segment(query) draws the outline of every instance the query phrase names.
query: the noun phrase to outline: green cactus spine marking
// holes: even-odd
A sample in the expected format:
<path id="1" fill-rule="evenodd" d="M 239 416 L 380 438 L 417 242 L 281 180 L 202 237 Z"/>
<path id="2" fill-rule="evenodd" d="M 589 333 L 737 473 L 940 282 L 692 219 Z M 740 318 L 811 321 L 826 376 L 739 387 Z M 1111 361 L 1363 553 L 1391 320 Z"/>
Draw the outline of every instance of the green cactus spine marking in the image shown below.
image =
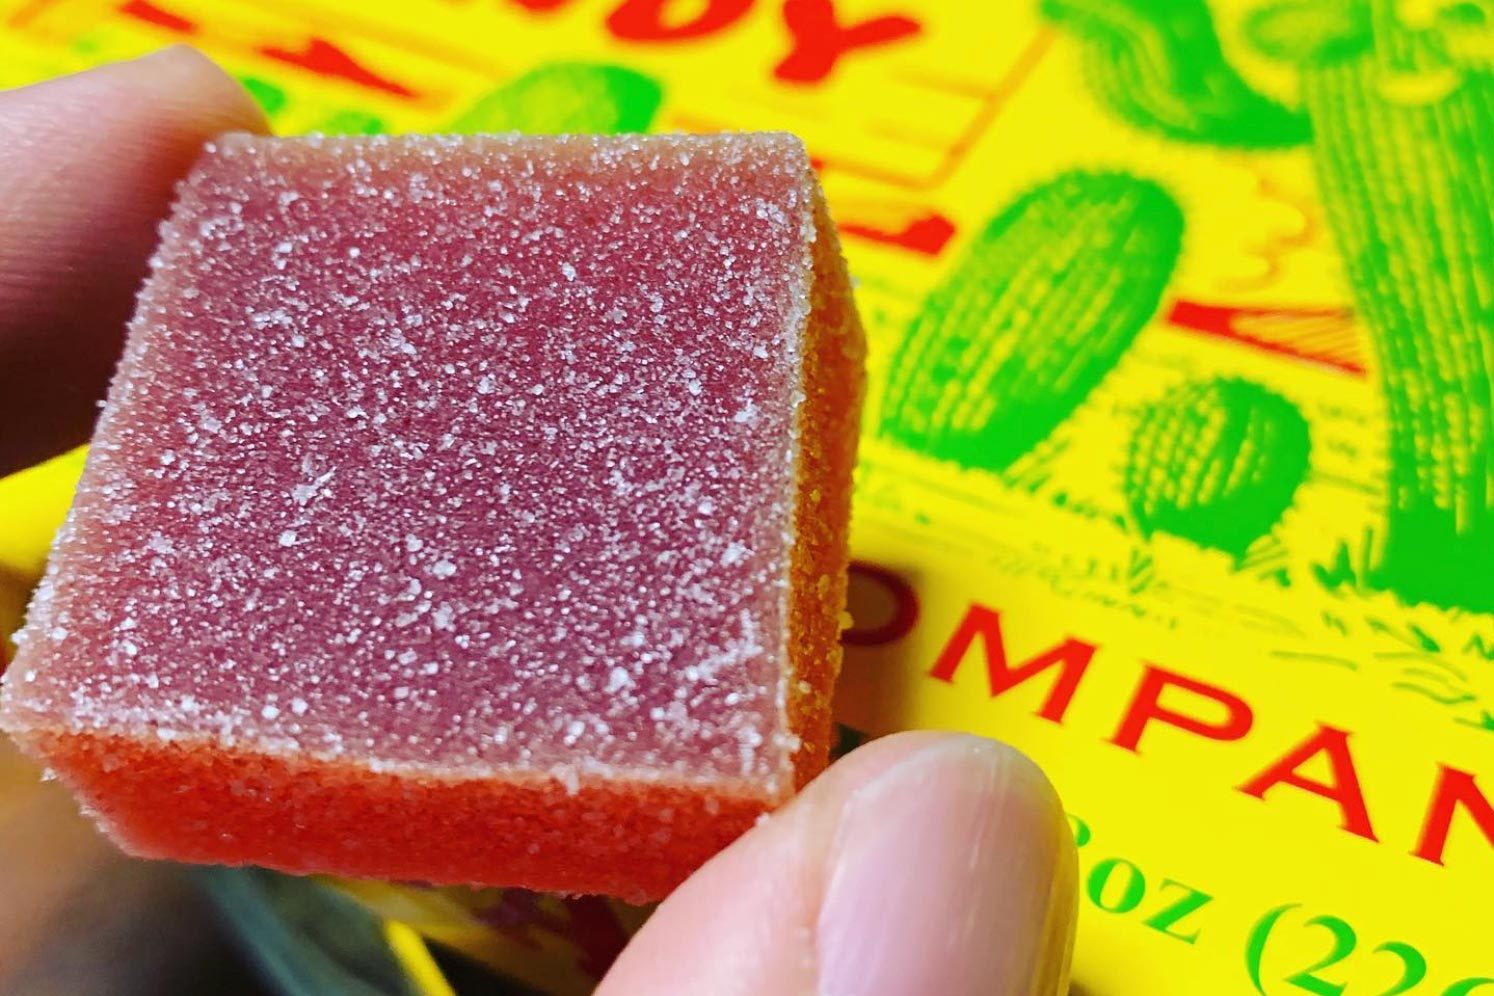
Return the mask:
<path id="1" fill-rule="evenodd" d="M 1134 519 L 1147 536 L 1161 531 L 1242 558 L 1250 546 L 1272 529 L 1289 506 L 1309 467 L 1310 441 L 1308 423 L 1294 403 L 1249 380 L 1219 379 L 1184 383 L 1144 409 L 1128 445 L 1123 489 Z"/>
<path id="2" fill-rule="evenodd" d="M 1098 99 L 1113 112 L 1136 127 L 1154 131 L 1176 140 L 1231 147 L 1278 148 L 1302 144 L 1310 137 L 1306 116 L 1254 90 L 1226 61 L 1205 0 L 1041 0 L 1040 9 L 1046 17 L 1070 31 L 1084 46 L 1086 82 Z"/>
<path id="3" fill-rule="evenodd" d="M 1436 39 L 1401 30 L 1381 7 L 1373 51 L 1305 66 L 1302 93 L 1315 127 L 1313 155 L 1328 216 L 1346 265 L 1356 304 L 1372 336 L 1389 425 L 1386 521 L 1367 579 L 1372 587 L 1391 590 L 1407 601 L 1484 611 L 1494 610 L 1494 392 L 1490 382 L 1494 352 L 1494 74 L 1487 65 L 1453 65 Z"/>
<path id="4" fill-rule="evenodd" d="M 662 101 L 662 88 L 653 78 L 620 66 L 586 63 L 552 63 L 537 68 L 488 93 L 447 126 L 454 133 L 473 133 L 518 131 L 530 133 L 610 133 L 644 131 L 649 127 Z"/>
<path id="5" fill-rule="evenodd" d="M 881 410 L 882 436 L 909 448 L 968 467 L 1001 470 L 1032 449 L 1072 413 L 1111 370 L 1155 312 L 1180 254 L 1184 215 L 1160 185 L 1127 174 L 1069 172 L 1022 195 L 988 222 L 949 277 L 930 294 L 892 358 Z"/>

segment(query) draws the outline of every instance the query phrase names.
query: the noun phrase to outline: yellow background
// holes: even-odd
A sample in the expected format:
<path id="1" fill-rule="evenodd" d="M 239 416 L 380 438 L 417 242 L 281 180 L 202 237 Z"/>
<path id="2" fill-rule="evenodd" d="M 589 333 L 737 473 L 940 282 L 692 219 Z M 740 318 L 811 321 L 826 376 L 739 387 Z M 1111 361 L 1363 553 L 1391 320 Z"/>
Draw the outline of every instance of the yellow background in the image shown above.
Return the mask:
<path id="1" fill-rule="evenodd" d="M 375 113 L 391 130 L 439 130 L 479 97 L 529 68 L 559 59 L 608 61 L 648 73 L 665 88 L 654 129 L 785 128 L 802 133 L 817 160 L 846 244 L 871 342 L 871 427 L 884 365 L 922 301 L 989 216 L 1027 187 L 1068 168 L 1119 168 L 1162 181 L 1186 213 L 1185 252 L 1158 317 L 1062 430 L 1063 447 L 996 476 L 909 454 L 867 433 L 853 530 L 856 557 L 896 572 L 915 588 L 921 611 L 913 631 L 893 644 L 849 652 L 840 719 L 869 734 L 920 726 L 973 730 L 1012 741 L 1040 761 L 1091 834 L 1081 850 L 1083 873 L 1121 875 L 1101 897 L 1111 906 L 1129 874 L 1106 859 L 1125 859 L 1145 878 L 1145 896 L 1132 913 L 1109 913 L 1083 898 L 1074 987 L 1089 996 L 1251 993 L 1246 938 L 1266 912 L 1293 903 L 1267 944 L 1261 988 L 1270 995 L 1317 991 L 1287 979 L 1329 952 L 1330 934 L 1306 919 L 1337 914 L 1357 931 L 1355 951 L 1320 975 L 1350 996 L 1386 993 L 1399 973 L 1383 942 L 1407 942 L 1426 956 L 1427 978 L 1408 992 L 1460 996 L 1454 981 L 1494 976 L 1486 912 L 1494 853 L 1464 813 L 1457 818 L 1442 868 L 1411 856 L 1440 763 L 1475 773 L 1494 795 L 1492 620 L 1310 583 L 1311 567 L 1332 562 L 1340 540 L 1370 528 L 1382 508 L 1383 422 L 1364 335 L 1347 317 L 1321 335 L 1302 321 L 1261 322 L 1263 341 L 1320 344 L 1317 360 L 1207 337 L 1167 322 L 1168 302 L 1181 299 L 1274 310 L 1348 311 L 1349 293 L 1317 198 L 1308 151 L 1226 152 L 1151 138 L 1108 115 L 1083 86 L 1078 46 L 1020 3 L 838 2 L 841 22 L 899 11 L 920 21 L 916 37 L 847 53 L 820 83 L 788 83 L 772 73 L 791 43 L 779 3 L 765 0 L 710 37 L 654 44 L 618 39 L 604 23 L 620 0 L 580 0 L 541 15 L 508 0 L 397 2 L 159 0 L 150 7 L 193 25 L 191 32 L 141 16 L 139 4 L 93 0 L 0 1 L 0 85 L 15 85 L 183 40 L 202 46 L 236 73 L 271 81 L 287 95 L 275 123 L 285 133 L 315 128 L 341 110 Z M 1247 565 L 1168 537 L 1143 538 L 1129 523 L 1118 485 L 1127 417 L 1184 378 L 1247 375 L 1296 403 L 1313 425 L 1313 469 L 1263 557 Z M 991 699 L 978 646 L 949 685 L 927 673 L 972 601 L 998 610 L 1013 664 L 1072 635 L 1100 647 L 1062 726 L 1034 717 L 1052 673 Z M 1147 661 L 1229 690 L 1254 708 L 1254 727 L 1242 741 L 1218 744 L 1155 724 L 1136 754 L 1109 744 Z M 1297 745 L 1320 722 L 1347 729 L 1379 844 L 1344 833 L 1332 803 L 1286 786 L 1258 801 L 1234 788 Z M 76 456 L 0 483 L 0 615 L 14 622 L 25 581 L 36 574 L 80 464 Z M 531 958 L 530 979 L 568 993 L 586 988 L 563 942 L 545 938 L 540 959 L 466 919 L 462 900 L 366 886 L 366 899 L 490 961 Z M 302 51 L 313 37 L 331 41 L 359 64 L 413 92 L 402 97 L 295 67 L 265 51 Z M 1225 50 L 1257 87 L 1292 101 L 1292 80 L 1235 44 L 1238 4 L 1214 5 Z M 932 255 L 855 234 L 937 215 L 950 221 L 954 236 Z M 1189 944 L 1145 924 L 1191 888 L 1212 899 L 1175 929 L 1200 934 Z M 859 583 L 858 623 L 879 610 L 874 591 Z M 680 24 L 704 4 L 669 4 Z"/>

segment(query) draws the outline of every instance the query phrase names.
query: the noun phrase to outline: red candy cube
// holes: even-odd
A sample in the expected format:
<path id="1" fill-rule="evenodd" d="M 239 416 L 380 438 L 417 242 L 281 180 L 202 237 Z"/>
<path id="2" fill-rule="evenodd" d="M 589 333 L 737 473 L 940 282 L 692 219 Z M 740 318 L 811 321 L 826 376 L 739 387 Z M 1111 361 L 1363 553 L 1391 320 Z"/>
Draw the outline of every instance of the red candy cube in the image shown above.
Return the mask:
<path id="1" fill-rule="evenodd" d="M 0 693 L 0 725 L 63 778 L 116 841 L 135 854 L 356 876 L 659 897 L 825 765 L 864 348 L 834 232 L 801 144 L 790 136 L 272 139 L 230 134 L 209 148 L 184 185 L 141 299 L 80 488 Z"/>

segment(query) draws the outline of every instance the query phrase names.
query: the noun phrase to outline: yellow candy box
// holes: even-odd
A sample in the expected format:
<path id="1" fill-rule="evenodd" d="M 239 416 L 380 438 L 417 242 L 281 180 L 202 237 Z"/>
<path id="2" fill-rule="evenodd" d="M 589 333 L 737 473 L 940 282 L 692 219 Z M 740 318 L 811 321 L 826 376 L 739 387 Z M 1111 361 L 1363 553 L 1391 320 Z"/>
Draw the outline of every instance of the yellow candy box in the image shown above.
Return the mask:
<path id="1" fill-rule="evenodd" d="M 993 4 L 895 0 L 504 0 L 349 3 L 336 0 L 0 0 L 0 85 L 15 85 L 183 40 L 202 47 L 242 79 L 282 132 L 790 129 L 806 138 L 841 228 L 871 343 L 870 389 L 855 510 L 851 616 L 839 710 L 848 743 L 912 726 L 970 730 L 1011 741 L 1039 761 L 1062 792 L 1080 850 L 1082 899 L 1073 991 L 1088 996 L 1494 994 L 1494 967 L 1481 910 L 1494 880 L 1494 168 L 1494 19 L 1478 5 L 1419 0 L 1038 0 Z M 586 993 L 645 913 L 604 901 L 349 882 L 338 885 L 387 917 L 389 941 L 418 989 L 450 992 L 415 932 L 553 994 Z M 0 622 L 14 623 L 81 464 L 76 455 L 0 482 Z"/>

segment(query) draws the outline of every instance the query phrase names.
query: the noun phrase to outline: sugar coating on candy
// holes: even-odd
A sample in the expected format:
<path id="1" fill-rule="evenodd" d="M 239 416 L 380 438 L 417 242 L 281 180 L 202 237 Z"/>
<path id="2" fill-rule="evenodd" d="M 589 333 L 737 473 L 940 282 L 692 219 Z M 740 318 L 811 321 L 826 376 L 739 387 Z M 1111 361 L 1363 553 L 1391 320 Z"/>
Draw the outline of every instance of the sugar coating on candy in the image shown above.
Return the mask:
<path id="1" fill-rule="evenodd" d="M 779 719 L 795 402 L 803 277 L 806 237 L 802 182 L 782 165 L 784 143 L 553 143 L 542 157 L 515 143 L 271 141 L 227 138 L 185 191 L 139 322 L 59 571 L 87 582 L 85 598 L 44 597 L 24 640 L 50 661 L 27 697 L 76 725 L 214 737 L 220 744 L 471 772 L 580 763 L 700 776 L 772 777 L 785 747 Z M 753 194 L 719 211 L 720 184 L 749 168 L 759 174 Z"/>
<path id="2" fill-rule="evenodd" d="M 790 136 L 270 139 L 230 134 L 212 144 L 183 187 L 144 292 L 76 500 L 35 600 L 0 702 L 0 722 L 69 777 L 89 804 L 137 851 L 440 880 L 499 881 L 506 873 L 239 853 L 140 829 L 147 774 L 132 802 L 89 779 L 147 749 L 179 789 L 190 766 L 213 763 L 332 781 L 360 772 L 387 779 L 391 790 L 500 781 L 575 796 L 591 785 L 615 817 L 620 783 L 775 803 L 823 759 L 830 662 L 796 660 L 807 649 L 833 656 L 817 613 L 837 614 L 861 343 L 834 240 L 801 145 Z M 253 802 L 267 813 L 296 794 L 269 780 Z M 197 836 L 255 837 L 228 814 Z"/>

